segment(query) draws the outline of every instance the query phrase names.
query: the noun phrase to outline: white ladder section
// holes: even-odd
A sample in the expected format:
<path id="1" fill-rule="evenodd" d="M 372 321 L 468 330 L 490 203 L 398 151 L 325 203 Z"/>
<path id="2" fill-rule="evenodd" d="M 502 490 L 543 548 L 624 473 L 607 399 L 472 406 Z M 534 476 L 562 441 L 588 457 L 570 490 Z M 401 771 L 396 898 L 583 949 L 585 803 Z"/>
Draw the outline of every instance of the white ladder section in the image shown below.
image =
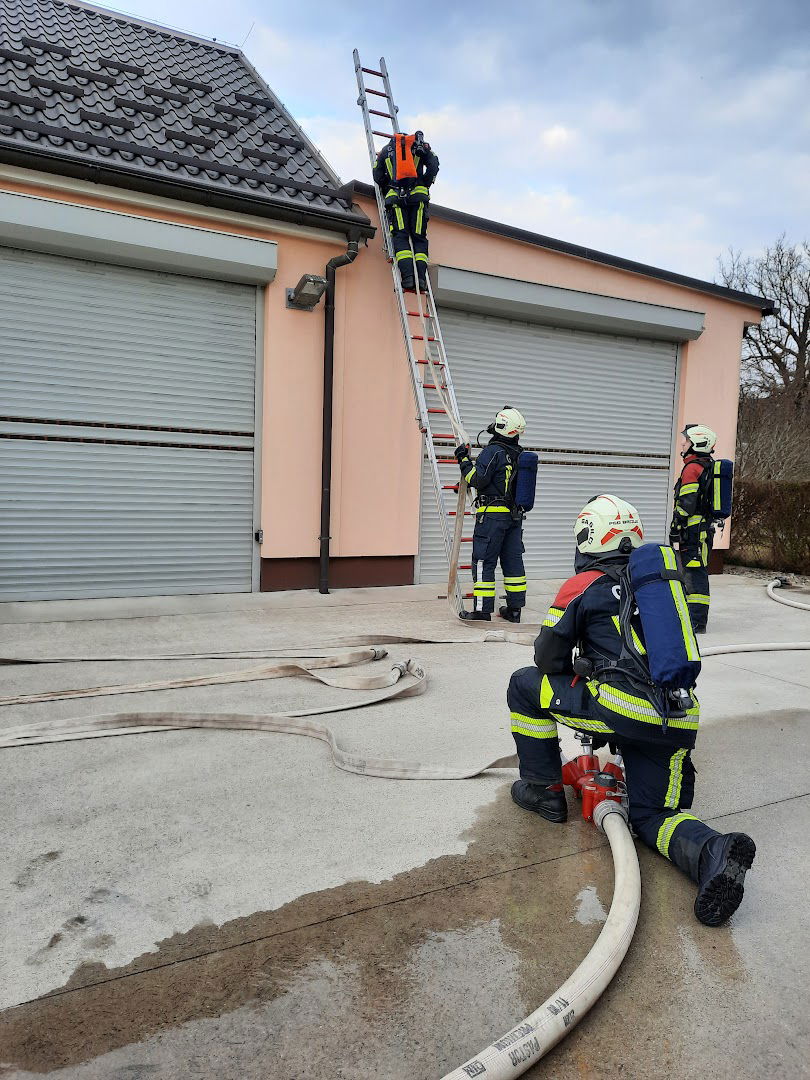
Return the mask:
<path id="1" fill-rule="evenodd" d="M 472 594 L 462 594 L 457 578 L 458 571 L 472 569 L 470 564 L 459 564 L 460 544 L 472 544 L 472 535 L 463 536 L 465 519 L 475 516 L 467 507 L 466 484 L 460 476 L 453 448 L 460 443 L 469 442 L 461 420 L 429 276 L 424 291 L 419 290 L 418 279 L 415 293 L 404 293 L 394 255 L 383 194 L 374 183 L 384 251 L 391 268 L 393 285 L 400 316 L 418 414 L 416 418 L 423 436 L 424 452 L 432 480 L 448 564 L 448 599 L 457 614 L 463 607 L 463 598 Z M 377 162 L 376 137 L 386 141 L 399 132 L 398 109 L 394 102 L 385 60 L 380 58 L 378 69 L 363 66 L 356 48 L 353 55 L 359 95 L 357 101 L 362 110 L 370 161 L 373 169 Z M 388 130 L 375 130 L 372 115 L 389 121 Z M 381 108 L 370 107 L 369 96 L 380 99 Z M 366 76 L 379 80 L 377 87 L 366 86 Z"/>

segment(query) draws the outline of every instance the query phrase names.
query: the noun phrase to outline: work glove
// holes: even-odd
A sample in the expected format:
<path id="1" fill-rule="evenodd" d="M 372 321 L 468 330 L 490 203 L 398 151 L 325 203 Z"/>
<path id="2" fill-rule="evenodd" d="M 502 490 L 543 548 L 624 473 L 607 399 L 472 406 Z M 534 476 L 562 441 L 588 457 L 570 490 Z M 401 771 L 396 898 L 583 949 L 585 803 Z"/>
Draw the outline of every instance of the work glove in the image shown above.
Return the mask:
<path id="1" fill-rule="evenodd" d="M 384 204 L 387 209 L 391 209 L 400 202 L 400 195 L 396 190 L 390 189 L 385 195 L 384 200 Z"/>
<path id="2" fill-rule="evenodd" d="M 470 449 L 469 444 L 461 444 L 454 449 L 454 454 L 458 462 L 461 463 L 464 459 L 469 457 Z"/>

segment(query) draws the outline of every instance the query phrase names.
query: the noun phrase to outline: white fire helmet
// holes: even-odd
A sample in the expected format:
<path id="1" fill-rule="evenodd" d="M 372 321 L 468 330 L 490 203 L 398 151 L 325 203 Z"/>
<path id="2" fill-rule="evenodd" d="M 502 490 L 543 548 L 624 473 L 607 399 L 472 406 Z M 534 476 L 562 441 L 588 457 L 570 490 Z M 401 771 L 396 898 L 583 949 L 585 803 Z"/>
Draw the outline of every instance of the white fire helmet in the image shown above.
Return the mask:
<path id="1" fill-rule="evenodd" d="M 691 441 L 693 447 L 697 452 L 708 454 L 713 450 L 717 440 L 717 434 L 706 425 L 696 424 L 688 424 L 683 430 L 682 435 Z"/>
<path id="2" fill-rule="evenodd" d="M 502 410 L 497 413 L 494 425 L 495 433 L 508 437 L 520 436 L 525 430 L 526 426 L 526 422 L 523 416 L 518 410 L 508 406 L 504 406 Z"/>
<path id="3" fill-rule="evenodd" d="M 643 543 L 643 526 L 637 510 L 629 503 L 611 494 L 603 494 L 593 498 L 585 505 L 575 521 L 573 531 L 578 550 L 584 554 L 597 555 L 623 550 L 627 552 Z"/>

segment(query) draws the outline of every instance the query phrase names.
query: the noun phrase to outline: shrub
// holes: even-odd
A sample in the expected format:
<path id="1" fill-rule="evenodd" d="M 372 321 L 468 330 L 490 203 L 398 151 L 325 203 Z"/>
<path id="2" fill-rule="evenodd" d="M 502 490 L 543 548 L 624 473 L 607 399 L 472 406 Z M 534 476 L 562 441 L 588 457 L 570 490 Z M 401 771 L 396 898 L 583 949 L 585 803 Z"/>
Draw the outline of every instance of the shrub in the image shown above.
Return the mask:
<path id="1" fill-rule="evenodd" d="M 810 482 L 767 482 L 739 479 L 734 483 L 733 523 L 729 561 L 770 569 L 804 573 L 810 572 Z"/>

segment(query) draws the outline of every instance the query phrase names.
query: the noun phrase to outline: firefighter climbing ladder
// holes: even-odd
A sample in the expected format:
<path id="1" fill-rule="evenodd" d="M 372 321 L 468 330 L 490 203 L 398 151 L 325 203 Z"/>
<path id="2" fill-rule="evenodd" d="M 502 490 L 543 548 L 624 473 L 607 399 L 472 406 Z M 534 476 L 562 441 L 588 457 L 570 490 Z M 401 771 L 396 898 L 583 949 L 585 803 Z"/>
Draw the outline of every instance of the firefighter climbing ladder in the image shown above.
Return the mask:
<path id="1" fill-rule="evenodd" d="M 389 263 L 403 332 L 425 455 L 434 488 L 442 536 L 449 566 L 448 599 L 458 613 L 463 606 L 464 597 L 457 580 L 458 570 L 470 570 L 470 564 L 459 564 L 460 544 L 471 544 L 472 536 L 463 536 L 465 519 L 473 517 L 466 505 L 466 484 L 458 475 L 457 463 L 451 449 L 455 444 L 469 442 L 460 415 L 429 277 L 424 290 L 405 295 L 395 260 L 382 191 L 375 185 L 384 251 Z M 386 140 L 399 133 L 398 109 L 394 102 L 385 60 L 381 57 L 378 69 L 363 66 L 356 48 L 353 55 L 359 95 L 357 100 L 362 110 L 370 161 L 373 169 L 377 160 L 376 137 Z M 373 116 L 390 121 L 389 130 L 375 130 Z M 452 465 L 451 482 L 444 482 L 440 469 Z M 381 108 L 372 108 L 369 103 L 369 96 L 380 99 Z M 366 76 L 379 80 L 377 87 L 366 86 Z M 434 432 L 434 423 L 438 419 L 440 430 Z"/>

